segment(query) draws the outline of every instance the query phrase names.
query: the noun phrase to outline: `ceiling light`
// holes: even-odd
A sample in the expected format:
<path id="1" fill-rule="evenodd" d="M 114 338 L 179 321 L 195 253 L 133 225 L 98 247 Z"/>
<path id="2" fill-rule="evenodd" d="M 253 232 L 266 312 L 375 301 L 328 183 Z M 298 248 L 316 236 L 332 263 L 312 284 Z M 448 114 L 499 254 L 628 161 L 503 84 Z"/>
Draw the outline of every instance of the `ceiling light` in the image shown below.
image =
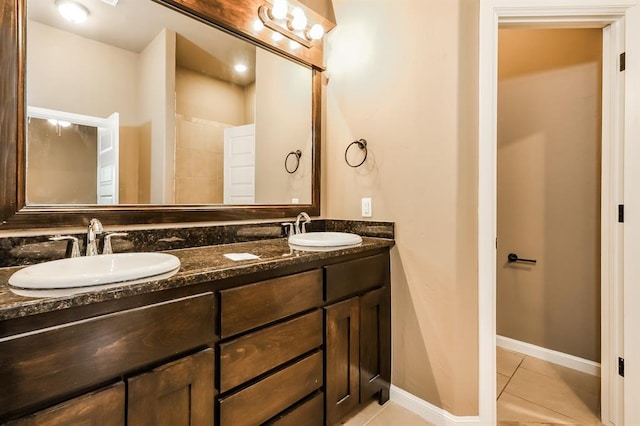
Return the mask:
<path id="1" fill-rule="evenodd" d="M 71 22 L 77 23 L 81 23 L 85 21 L 88 17 L 89 13 L 88 9 L 82 5 L 74 1 L 70 0 L 57 0 L 56 5 L 60 14 L 67 20 Z"/>
<path id="2" fill-rule="evenodd" d="M 239 73 L 244 73 L 248 70 L 248 66 L 244 64 L 237 64 L 234 66 L 234 70 Z"/>

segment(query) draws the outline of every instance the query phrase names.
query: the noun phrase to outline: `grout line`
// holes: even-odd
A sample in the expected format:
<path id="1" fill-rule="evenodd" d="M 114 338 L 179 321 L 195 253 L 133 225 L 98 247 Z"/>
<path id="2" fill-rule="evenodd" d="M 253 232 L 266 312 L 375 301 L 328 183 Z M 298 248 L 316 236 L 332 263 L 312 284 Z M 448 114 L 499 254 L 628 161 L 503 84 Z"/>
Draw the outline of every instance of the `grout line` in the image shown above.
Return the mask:
<path id="1" fill-rule="evenodd" d="M 527 355 L 522 354 L 520 354 L 524 356 L 522 358 L 513 372 L 508 378 L 507 382 L 498 396 L 497 395 L 496 401 L 499 400 L 500 396 L 505 392 L 509 384 L 522 364 L 526 356 Z"/>
<path id="2" fill-rule="evenodd" d="M 537 402 L 532 401 L 520 395 L 509 392 L 506 392 L 513 396 L 521 399 L 537 406 L 568 418 L 575 422 L 576 425 L 581 423 L 575 419 L 571 416 L 567 414 L 545 406 Z M 526 355 L 516 351 L 509 349 L 510 351 L 523 355 L 523 357 L 516 368 L 512 374 L 509 378 L 503 389 L 497 399 L 498 400 L 507 390 L 507 388 L 512 379 L 520 368 L 524 362 L 525 358 L 530 357 L 536 359 L 541 359 L 534 356 Z M 536 371 L 533 371 L 536 373 L 546 377 L 552 377 Z M 600 415 L 593 413 L 600 422 Z M 553 363 L 549 361 L 543 360 L 543 361 Z M 569 423 L 570 425 L 575 423 Z M 585 374 L 590 374 L 586 373 L 582 372 Z M 522 367 L 523 369 L 527 368 Z"/>
<path id="3" fill-rule="evenodd" d="M 545 406 L 533 401 L 531 401 L 523 396 L 507 392 L 510 395 L 528 402 L 529 403 L 541 408 L 555 413 L 568 418 L 568 419 L 572 420 L 572 423 L 564 423 L 567 425 L 572 425 L 576 426 L 581 424 L 579 421 L 568 415 L 559 411 L 553 409 Z M 560 425 L 564 425 L 562 424 L 557 424 Z"/>

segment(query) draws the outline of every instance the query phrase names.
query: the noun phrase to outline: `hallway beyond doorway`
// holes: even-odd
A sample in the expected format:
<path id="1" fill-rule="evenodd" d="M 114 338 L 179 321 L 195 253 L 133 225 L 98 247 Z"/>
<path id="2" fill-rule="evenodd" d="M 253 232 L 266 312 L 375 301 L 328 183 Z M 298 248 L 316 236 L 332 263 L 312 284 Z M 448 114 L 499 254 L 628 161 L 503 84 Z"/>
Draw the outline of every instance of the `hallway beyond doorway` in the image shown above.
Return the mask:
<path id="1" fill-rule="evenodd" d="M 561 425 L 565 424 L 578 425 L 601 425 L 599 418 L 600 396 L 600 378 L 589 374 L 498 347 L 496 351 L 497 359 L 497 399 L 498 425 L 502 426 L 532 423 L 550 425 Z"/>

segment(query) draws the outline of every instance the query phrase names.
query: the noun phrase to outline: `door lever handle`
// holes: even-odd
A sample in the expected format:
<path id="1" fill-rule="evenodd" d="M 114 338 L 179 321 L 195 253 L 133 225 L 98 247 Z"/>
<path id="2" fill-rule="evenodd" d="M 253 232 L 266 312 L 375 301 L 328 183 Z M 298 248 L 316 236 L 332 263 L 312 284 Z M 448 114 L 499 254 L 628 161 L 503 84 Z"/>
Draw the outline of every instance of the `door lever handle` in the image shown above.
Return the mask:
<path id="1" fill-rule="evenodd" d="M 508 262 L 511 263 L 516 262 L 520 262 L 536 264 L 538 260 L 532 259 L 519 258 L 517 254 L 513 253 L 509 253 L 508 256 Z"/>

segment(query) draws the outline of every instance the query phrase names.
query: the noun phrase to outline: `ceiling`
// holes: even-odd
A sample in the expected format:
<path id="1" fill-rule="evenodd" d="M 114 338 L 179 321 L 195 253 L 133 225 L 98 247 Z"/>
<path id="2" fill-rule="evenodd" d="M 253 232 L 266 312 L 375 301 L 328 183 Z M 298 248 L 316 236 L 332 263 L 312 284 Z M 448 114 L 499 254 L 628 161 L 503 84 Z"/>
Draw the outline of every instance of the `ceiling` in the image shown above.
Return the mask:
<path id="1" fill-rule="evenodd" d="M 149 0 L 119 0 L 116 6 L 112 6 L 101 0 L 74 0 L 89 9 L 89 17 L 83 24 L 75 24 L 65 20 L 57 11 L 54 0 L 27 0 L 27 11 L 28 19 L 87 38 L 139 54 L 164 28 L 177 32 L 176 51 L 177 65 L 243 86 L 250 83 L 255 79 L 255 52 L 256 46 L 169 8 Z M 242 75 L 233 72 L 233 65 L 239 62 L 245 63 L 251 71 Z"/>

